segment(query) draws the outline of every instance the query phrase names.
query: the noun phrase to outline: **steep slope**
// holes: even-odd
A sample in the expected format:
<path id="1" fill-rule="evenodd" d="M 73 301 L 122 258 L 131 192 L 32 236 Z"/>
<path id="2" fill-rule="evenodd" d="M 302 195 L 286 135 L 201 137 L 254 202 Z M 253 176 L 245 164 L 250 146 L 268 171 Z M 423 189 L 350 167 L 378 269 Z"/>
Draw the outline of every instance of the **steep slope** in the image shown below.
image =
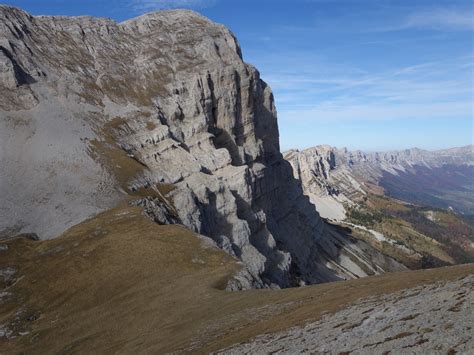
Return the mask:
<path id="1" fill-rule="evenodd" d="M 34 233 L 42 239 L 52 238 L 87 218 L 112 207 L 129 196 L 134 196 L 132 204 L 144 207 L 149 216 L 160 224 L 181 223 L 193 231 L 212 238 L 222 249 L 243 261 L 246 267 L 231 288 L 287 286 L 357 277 L 387 271 L 380 265 L 367 265 L 363 244 L 353 247 L 351 240 L 335 240 L 293 176 L 290 164 L 283 159 L 279 149 L 277 118 L 271 90 L 260 78 L 257 70 L 243 61 L 239 45 L 230 31 L 191 11 L 167 11 L 150 14 L 118 24 L 111 20 L 86 17 L 33 17 L 18 9 L 0 5 L 0 104 L 1 174 L 0 237 L 8 238 L 21 233 Z M 384 265 L 400 266 L 380 256 Z M 345 265 L 339 268 L 341 259 L 346 260 Z"/>
<path id="2" fill-rule="evenodd" d="M 0 243 L 0 347 L 3 353 L 163 353 L 186 350 L 195 353 L 209 353 L 242 342 L 246 342 L 263 333 L 281 331 L 318 320 L 325 314 L 325 322 L 334 313 L 359 300 L 355 307 L 342 314 L 351 314 L 343 331 L 359 331 L 366 328 L 356 326 L 365 317 L 370 317 L 372 326 L 376 329 L 393 324 L 393 328 L 385 331 L 386 337 L 395 335 L 403 324 L 394 318 L 408 316 L 410 309 L 403 306 L 403 299 L 413 300 L 413 296 L 428 283 L 441 290 L 445 281 L 456 283 L 458 279 L 474 273 L 474 266 L 468 265 L 411 272 L 393 273 L 375 277 L 283 290 L 255 290 L 239 292 L 226 292 L 222 290 L 231 276 L 242 266 L 226 253 L 209 244 L 209 239 L 197 236 L 182 226 L 174 225 L 158 225 L 145 216 L 140 209 L 123 205 L 101 214 L 68 230 L 59 239 L 36 241 L 22 237 Z M 461 314 L 446 309 L 456 305 L 461 310 L 470 305 L 446 293 L 443 302 L 444 322 L 431 326 L 442 327 L 455 321 Z M 383 294 L 414 288 L 419 290 L 406 291 L 387 299 L 399 301 L 390 304 L 384 303 L 394 312 L 378 313 Z M 414 319 L 406 322 L 414 325 L 411 340 L 429 326 Z M 444 328 L 450 334 L 464 327 L 459 322 L 452 329 Z M 342 317 L 338 315 L 329 324 L 339 321 Z M 377 306 L 371 314 L 372 303 Z M 422 303 L 431 306 L 424 298 Z"/>

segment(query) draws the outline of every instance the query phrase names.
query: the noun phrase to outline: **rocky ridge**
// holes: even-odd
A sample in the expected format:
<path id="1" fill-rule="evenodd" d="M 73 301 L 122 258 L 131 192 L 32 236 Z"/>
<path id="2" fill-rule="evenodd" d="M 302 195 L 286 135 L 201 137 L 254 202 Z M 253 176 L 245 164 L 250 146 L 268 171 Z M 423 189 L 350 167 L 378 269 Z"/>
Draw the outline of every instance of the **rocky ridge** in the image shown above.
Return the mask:
<path id="1" fill-rule="evenodd" d="M 339 149 L 328 146 L 319 146 L 300 151 L 289 151 L 283 155 L 292 165 L 295 178 L 299 180 L 303 189 L 321 216 L 350 229 L 355 237 L 363 240 L 381 252 L 394 258 L 408 267 L 413 269 L 472 262 L 474 255 L 474 235 L 472 225 L 468 216 L 474 205 L 472 197 L 474 192 L 473 146 L 432 152 L 415 149 L 396 152 L 376 153 L 350 152 L 346 149 Z"/>

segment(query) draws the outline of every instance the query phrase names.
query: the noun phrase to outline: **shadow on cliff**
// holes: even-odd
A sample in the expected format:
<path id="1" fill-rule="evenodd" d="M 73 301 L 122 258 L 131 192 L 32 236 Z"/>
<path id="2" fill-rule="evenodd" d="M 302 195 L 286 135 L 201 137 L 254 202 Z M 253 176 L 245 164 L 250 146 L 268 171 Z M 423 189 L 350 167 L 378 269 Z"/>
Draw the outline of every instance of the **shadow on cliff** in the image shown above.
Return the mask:
<path id="1" fill-rule="evenodd" d="M 320 217 L 315 207 L 304 193 L 300 183 L 294 176 L 291 165 L 280 156 L 264 163 L 266 170 L 271 170 L 272 174 L 265 174 L 261 185 L 270 187 L 265 194 L 256 199 L 256 205 L 264 211 L 267 217 L 267 227 L 281 249 L 290 253 L 291 257 L 291 263 L 289 273 L 290 282 L 287 286 L 297 286 L 303 283 L 310 284 L 342 280 L 335 271 L 327 267 L 328 262 L 337 262 L 339 255 L 339 250 L 331 244 L 325 221 Z M 271 177 L 276 174 L 277 180 Z M 281 180 L 281 184 L 275 183 Z"/>
<path id="2" fill-rule="evenodd" d="M 252 228 L 252 238 L 251 243 L 264 255 L 268 258 L 265 272 L 262 277 L 278 284 L 283 287 L 297 286 L 303 283 L 308 284 L 340 280 L 336 272 L 327 267 L 328 258 L 336 262 L 339 252 L 336 247 L 327 247 L 323 240 L 329 238 L 324 222 L 307 196 L 303 194 L 303 190 L 300 181 L 295 178 L 290 163 L 283 159 L 279 145 L 279 135 L 276 114 L 273 101 L 273 95 L 269 96 L 270 103 L 265 103 L 264 95 L 258 95 L 254 104 L 255 111 L 255 131 L 256 139 L 262 142 L 264 154 L 255 161 L 248 164 L 251 169 L 256 164 L 264 165 L 263 174 L 251 185 L 253 196 L 252 206 L 250 206 L 234 192 L 240 211 L 239 217 L 247 221 Z M 282 270 L 279 258 L 287 252 L 291 255 L 291 262 L 288 270 Z M 264 212 L 266 221 L 252 221 L 248 214 L 241 211 L 251 211 L 254 215 L 259 211 Z M 265 232 L 270 233 L 276 243 L 276 248 L 284 253 L 275 254 L 273 248 L 268 245 L 268 236 Z M 262 92 L 267 86 L 261 79 L 259 83 Z M 269 257 L 271 255 L 277 255 L 277 260 Z"/>

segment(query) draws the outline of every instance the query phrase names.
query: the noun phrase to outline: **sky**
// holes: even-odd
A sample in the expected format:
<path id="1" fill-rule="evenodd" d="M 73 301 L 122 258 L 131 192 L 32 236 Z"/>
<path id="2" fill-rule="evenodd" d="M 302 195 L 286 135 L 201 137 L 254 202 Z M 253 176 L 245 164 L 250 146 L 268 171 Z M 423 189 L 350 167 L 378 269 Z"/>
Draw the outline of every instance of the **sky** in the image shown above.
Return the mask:
<path id="1" fill-rule="evenodd" d="M 56 15 L 89 15 L 107 17 L 120 21 L 152 11 L 173 8 L 190 8 L 230 28 L 236 35 L 242 47 L 244 60 L 258 68 L 262 77 L 273 89 L 277 108 L 282 151 L 292 148 L 302 149 L 321 144 L 371 151 L 410 148 L 438 149 L 473 144 L 474 74 L 473 70 L 474 56 L 474 6 L 471 1 L 460 0 L 193 0 L 1 0 L 5 4 L 17 6 L 33 14 Z"/>

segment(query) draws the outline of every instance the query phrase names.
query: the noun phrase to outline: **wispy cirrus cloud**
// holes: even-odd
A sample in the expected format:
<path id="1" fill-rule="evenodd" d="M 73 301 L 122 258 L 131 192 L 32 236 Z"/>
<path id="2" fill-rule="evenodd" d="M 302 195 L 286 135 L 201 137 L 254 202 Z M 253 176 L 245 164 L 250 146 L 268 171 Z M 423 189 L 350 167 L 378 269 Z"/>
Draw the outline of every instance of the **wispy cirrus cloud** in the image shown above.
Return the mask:
<path id="1" fill-rule="evenodd" d="M 468 112 L 472 110 L 472 103 L 464 99 L 464 101 L 433 103 L 403 103 L 399 104 L 377 103 L 359 104 L 361 103 L 350 103 L 346 101 L 337 101 L 329 103 L 323 103 L 310 108 L 284 111 L 280 113 L 293 119 L 305 122 L 330 122 L 365 121 L 409 120 L 444 119 L 452 119 L 465 117 Z"/>
<path id="2" fill-rule="evenodd" d="M 151 11 L 168 9 L 185 8 L 197 9 L 210 7 L 215 5 L 218 0 L 132 0 L 129 4 L 131 9 L 137 12 L 144 12 Z"/>
<path id="3" fill-rule="evenodd" d="M 474 6 L 439 6 L 441 7 L 399 8 L 390 9 L 381 8 L 366 10 L 362 12 L 357 11 L 339 14 L 330 18 L 325 15 L 316 15 L 313 24 L 300 25 L 294 24 L 282 27 L 282 30 L 296 32 L 320 31 L 329 32 L 345 32 L 368 33 L 402 31 L 415 29 L 439 31 L 470 31 L 474 30 Z"/>
<path id="4" fill-rule="evenodd" d="M 307 70 L 304 75 L 296 75 L 290 72 L 273 73 L 265 78 L 274 90 L 280 118 L 284 122 L 321 122 L 350 121 L 354 122 L 369 121 L 436 119 L 467 118 L 471 117 L 474 106 L 472 99 L 474 92 L 472 85 L 472 55 L 468 55 L 453 59 L 421 63 L 379 72 L 364 73 L 349 67 L 345 69 L 340 67 L 332 71 L 329 65 L 324 65 L 326 73 L 316 70 L 312 72 Z"/>
<path id="5" fill-rule="evenodd" d="M 409 12 L 404 15 L 394 19 L 388 19 L 386 24 L 380 25 L 368 26 L 365 30 L 369 32 L 386 32 L 408 30 L 415 29 L 439 31 L 470 31 L 474 30 L 474 11 L 473 7 L 460 8 L 458 7 L 439 7 L 437 8 L 421 9 Z"/>
<path id="6" fill-rule="evenodd" d="M 473 6 L 469 8 L 438 8 L 416 12 L 409 14 L 400 28 L 422 28 L 446 30 L 474 30 L 474 13 Z"/>

